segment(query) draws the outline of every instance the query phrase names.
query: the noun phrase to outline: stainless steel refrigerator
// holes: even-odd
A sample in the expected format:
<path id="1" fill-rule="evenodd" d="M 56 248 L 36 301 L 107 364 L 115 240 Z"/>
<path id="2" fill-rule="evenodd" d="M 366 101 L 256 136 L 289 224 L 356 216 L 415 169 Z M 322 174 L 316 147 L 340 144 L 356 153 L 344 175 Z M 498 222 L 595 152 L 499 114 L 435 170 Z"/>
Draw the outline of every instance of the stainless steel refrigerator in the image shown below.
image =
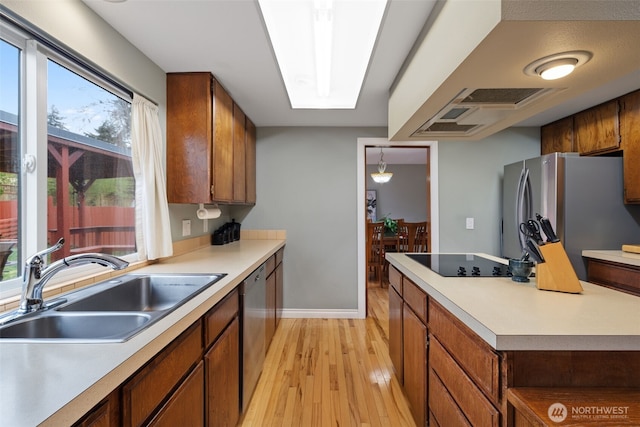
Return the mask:
<path id="1" fill-rule="evenodd" d="M 579 278 L 586 281 L 586 263 L 580 254 L 586 249 L 611 249 L 620 250 L 622 245 L 640 241 L 640 206 L 623 204 L 623 166 L 621 157 L 581 157 L 576 153 L 554 153 L 504 166 L 503 187 L 503 199 L 502 256 L 506 258 L 521 258 L 525 240 L 518 228 L 520 223 L 530 219 L 535 219 L 536 213 L 548 217 L 563 245 Z"/>

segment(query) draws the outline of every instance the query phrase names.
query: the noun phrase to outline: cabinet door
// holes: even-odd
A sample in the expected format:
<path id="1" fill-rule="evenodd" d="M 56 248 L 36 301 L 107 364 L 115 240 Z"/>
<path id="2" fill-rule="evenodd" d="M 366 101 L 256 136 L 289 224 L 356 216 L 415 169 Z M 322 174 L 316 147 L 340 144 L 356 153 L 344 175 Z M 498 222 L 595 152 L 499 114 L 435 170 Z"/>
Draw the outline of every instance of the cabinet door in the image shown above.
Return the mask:
<path id="1" fill-rule="evenodd" d="M 400 383 L 403 384 L 403 352 L 402 348 L 403 344 L 402 316 L 403 308 L 403 302 L 402 298 L 397 292 L 393 286 L 389 286 L 388 290 L 389 296 L 389 352 L 391 360 L 395 369 L 396 375 Z"/>
<path id="2" fill-rule="evenodd" d="M 117 389 L 109 395 L 105 400 L 101 402 L 80 420 L 72 426 L 76 427 L 116 427 L 120 426 L 119 397 L 119 393 Z"/>
<path id="3" fill-rule="evenodd" d="M 580 154 L 588 155 L 606 152 L 615 151 L 620 148 L 620 134 L 618 110 L 618 101 L 614 100 L 575 114 L 574 119 L 575 140 Z"/>
<path id="4" fill-rule="evenodd" d="M 167 78 L 167 145 L 166 149 L 167 185 L 167 197 L 169 203 L 204 203 L 210 201 L 211 197 L 213 143 L 212 138 L 212 75 L 208 73 L 168 73 Z"/>
<path id="5" fill-rule="evenodd" d="M 427 328 L 406 304 L 403 305 L 403 321 L 404 343 L 403 363 L 404 375 L 404 387 L 411 409 L 412 414 L 417 425 L 424 426 L 426 422 L 427 406 Z"/>
<path id="6" fill-rule="evenodd" d="M 573 115 L 541 127 L 541 155 L 557 152 L 571 152 L 575 151 L 574 147 L 573 126 Z"/>
<path id="7" fill-rule="evenodd" d="M 284 289 L 283 272 L 283 264 L 282 262 L 277 265 L 275 270 L 276 280 L 276 298 L 275 302 L 276 320 L 276 330 L 282 317 L 283 307 L 283 293 Z"/>
<path id="8" fill-rule="evenodd" d="M 202 357 L 202 321 L 198 321 L 172 342 L 147 365 L 131 378 L 122 388 L 122 413 L 124 426 L 139 426 L 154 413 L 165 398 L 175 387 L 180 381 Z"/>
<path id="9" fill-rule="evenodd" d="M 229 202 L 233 201 L 233 102 L 230 96 L 218 82 L 214 80 L 213 120 L 214 136 L 213 140 L 214 150 L 212 168 L 213 168 L 212 199 L 216 201 L 224 201 Z"/>
<path id="10" fill-rule="evenodd" d="M 266 278 L 266 303 L 265 326 L 265 348 L 268 349 L 276 329 L 276 275 L 275 270 Z"/>
<path id="11" fill-rule="evenodd" d="M 205 356 L 206 388 L 207 392 L 206 417 L 207 426 L 214 426 L 227 427 L 236 426 L 240 415 L 240 382 L 239 321 L 237 316 L 231 323 Z"/>
<path id="12" fill-rule="evenodd" d="M 204 426 L 204 371 L 203 362 L 200 362 L 172 395 L 164 405 L 162 409 L 153 419 L 149 424 L 150 427 L 172 427 L 181 425 L 184 426 Z"/>
<path id="13" fill-rule="evenodd" d="M 621 139 L 623 146 L 624 184 L 624 193 L 625 203 L 640 203 L 640 91 L 636 91 L 621 98 L 620 103 L 620 125 Z"/>
<path id="14" fill-rule="evenodd" d="M 246 179 L 246 202 L 250 204 L 256 204 L 256 128 L 252 121 L 247 116 L 245 119 L 245 143 Z"/>
<path id="15" fill-rule="evenodd" d="M 243 111 L 234 102 L 233 107 L 233 169 L 233 197 L 234 201 L 244 203 L 246 199 L 246 146 L 245 123 L 246 117 Z"/>

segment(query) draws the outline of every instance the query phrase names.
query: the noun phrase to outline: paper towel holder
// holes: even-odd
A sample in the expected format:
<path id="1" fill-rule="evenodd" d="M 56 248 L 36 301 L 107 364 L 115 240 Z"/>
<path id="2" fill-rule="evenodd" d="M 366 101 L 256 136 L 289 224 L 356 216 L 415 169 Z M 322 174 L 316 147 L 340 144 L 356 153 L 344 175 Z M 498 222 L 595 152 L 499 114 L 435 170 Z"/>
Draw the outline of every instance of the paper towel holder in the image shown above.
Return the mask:
<path id="1" fill-rule="evenodd" d="M 203 203 L 200 203 L 196 215 L 198 218 L 203 220 L 212 219 L 220 217 L 221 213 L 220 209 L 219 209 L 217 204 L 214 204 L 213 208 L 207 209 L 205 208 Z"/>

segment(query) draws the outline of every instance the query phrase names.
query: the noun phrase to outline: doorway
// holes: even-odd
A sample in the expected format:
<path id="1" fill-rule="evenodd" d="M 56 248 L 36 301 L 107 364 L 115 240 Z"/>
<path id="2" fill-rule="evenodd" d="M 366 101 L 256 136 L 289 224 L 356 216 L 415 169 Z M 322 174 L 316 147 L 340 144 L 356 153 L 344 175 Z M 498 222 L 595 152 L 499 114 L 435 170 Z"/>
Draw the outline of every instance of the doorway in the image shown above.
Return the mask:
<path id="1" fill-rule="evenodd" d="M 437 252 L 439 248 L 438 205 L 438 158 L 437 141 L 406 141 L 398 142 L 390 141 L 384 138 L 359 138 L 357 150 L 357 187 L 357 207 L 358 216 L 357 220 L 358 256 L 358 315 L 363 318 L 368 315 L 367 306 L 367 285 L 368 273 L 366 247 L 367 189 L 368 175 L 366 165 L 366 147 L 375 147 L 379 156 L 379 148 L 388 149 L 406 149 L 425 148 L 428 153 L 428 162 L 425 176 L 427 193 L 426 200 L 426 213 L 430 228 L 429 233 L 431 248 L 431 252 Z M 384 216 L 388 212 L 383 212 L 379 214 Z M 392 171 L 390 166 L 387 171 Z M 389 159 L 385 157 L 387 164 Z"/>

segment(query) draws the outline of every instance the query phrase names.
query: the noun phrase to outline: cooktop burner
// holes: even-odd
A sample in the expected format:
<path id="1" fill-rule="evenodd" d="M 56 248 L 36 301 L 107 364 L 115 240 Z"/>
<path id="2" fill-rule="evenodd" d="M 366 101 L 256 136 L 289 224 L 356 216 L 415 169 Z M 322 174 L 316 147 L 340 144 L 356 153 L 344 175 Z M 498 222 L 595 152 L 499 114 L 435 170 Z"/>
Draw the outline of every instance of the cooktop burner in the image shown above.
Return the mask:
<path id="1" fill-rule="evenodd" d="M 410 258 L 416 261 L 442 276 L 447 277 L 489 277 L 512 276 L 509 266 L 474 254 L 405 254 Z"/>

